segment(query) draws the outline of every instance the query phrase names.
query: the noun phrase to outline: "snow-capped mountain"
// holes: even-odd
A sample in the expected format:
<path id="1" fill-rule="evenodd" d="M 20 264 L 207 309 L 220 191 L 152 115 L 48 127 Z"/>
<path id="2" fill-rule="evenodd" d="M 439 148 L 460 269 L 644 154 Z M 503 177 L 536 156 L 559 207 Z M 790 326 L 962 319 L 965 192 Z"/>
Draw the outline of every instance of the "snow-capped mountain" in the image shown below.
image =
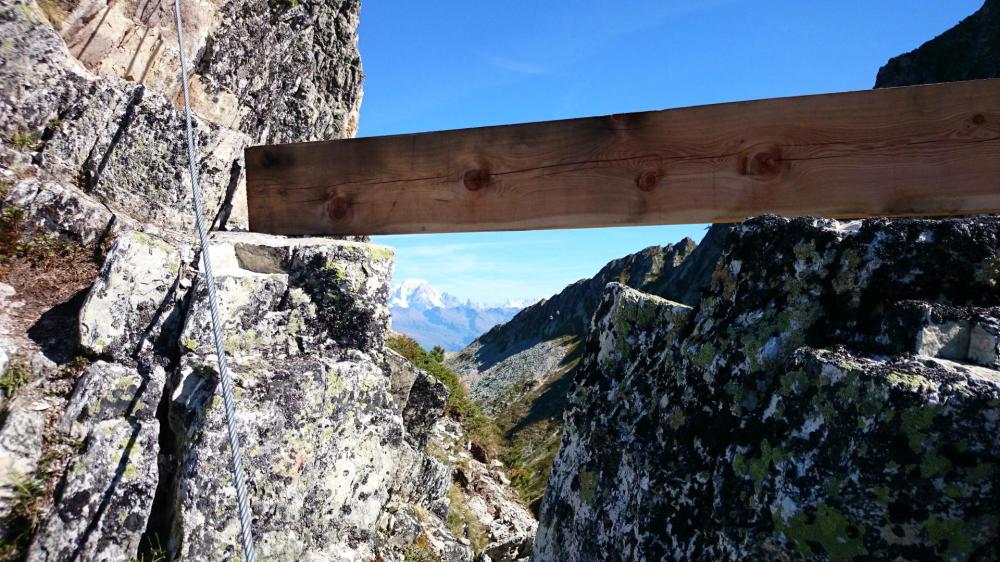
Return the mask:
<path id="1" fill-rule="evenodd" d="M 491 306 L 469 301 L 462 302 L 458 297 L 440 291 L 422 279 L 407 279 L 393 288 L 388 299 L 394 330 L 414 338 L 423 346 L 429 349 L 437 344 L 449 351 L 459 350 L 481 334 L 498 324 L 508 321 L 525 306 L 522 302 L 511 301 L 499 306 Z"/>
<path id="2" fill-rule="evenodd" d="M 443 293 L 432 286 L 426 281 L 421 279 L 408 279 L 394 287 L 390 295 L 389 302 L 389 307 L 425 309 L 461 306 L 461 301 L 456 297 L 447 293 Z"/>

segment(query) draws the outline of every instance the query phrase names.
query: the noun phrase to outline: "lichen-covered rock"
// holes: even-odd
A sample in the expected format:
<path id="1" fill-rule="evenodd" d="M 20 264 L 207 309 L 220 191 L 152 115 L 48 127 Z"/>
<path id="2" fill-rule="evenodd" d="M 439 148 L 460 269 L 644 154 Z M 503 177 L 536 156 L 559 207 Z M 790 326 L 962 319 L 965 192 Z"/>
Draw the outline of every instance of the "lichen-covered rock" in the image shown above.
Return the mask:
<path id="1" fill-rule="evenodd" d="M 433 425 L 443 416 L 449 393 L 446 385 L 422 370 L 418 372 L 409 394 L 407 402 L 403 410 L 403 418 L 407 429 L 407 433 L 419 447 L 426 442 Z"/>
<path id="2" fill-rule="evenodd" d="M 100 361 L 90 365 L 80 377 L 59 424 L 59 432 L 80 445 L 79 453 L 69 463 L 50 512 L 37 532 L 26 559 L 34 561 L 50 561 L 74 559 L 116 561 L 132 558 L 138 550 L 140 539 L 145 530 L 158 482 L 159 424 L 155 414 L 165 383 L 165 373 L 161 367 L 145 370 Z"/>
<path id="3" fill-rule="evenodd" d="M 363 76 L 357 41 L 360 7 L 359 0 L 301 0 L 294 2 L 278 3 L 261 0 L 230 0 L 220 7 L 220 28 L 208 40 L 194 79 L 208 99 L 234 105 L 240 129 L 253 137 L 257 143 L 301 142 L 355 136 L 362 98 L 361 87 Z"/>
<path id="4" fill-rule="evenodd" d="M 3 524 L 20 498 L 21 489 L 36 471 L 42 452 L 43 433 L 46 421 L 38 412 L 50 406 L 27 393 L 10 400 L 4 407 L 5 418 L 0 429 L 0 536 L 6 536 L 7 530 Z"/>
<path id="5" fill-rule="evenodd" d="M 51 181 L 44 181 L 37 178 L 27 178 L 13 186 L 3 203 L 17 209 L 19 214 L 19 229 L 23 235 L 37 234 L 68 242 L 74 242 L 87 246 L 91 246 L 105 239 L 110 233 L 115 217 L 106 207 L 75 188 Z"/>
<path id="6" fill-rule="evenodd" d="M 456 540 L 444 521 L 431 515 L 417 507 L 406 505 L 394 510 L 390 507 L 380 524 L 380 531 L 386 536 L 379 554 L 385 560 L 408 562 L 415 560 L 438 560 L 442 562 L 473 562 L 473 552 L 470 546 Z"/>
<path id="7" fill-rule="evenodd" d="M 160 93 L 118 78 L 93 77 L 75 61 L 35 0 L 6 0 L 0 7 L 0 34 L 13 39 L 0 46 L 8 63 L 0 68 L 0 128 L 5 136 L 18 135 L 38 166 L 38 172 L 93 195 L 117 212 L 154 226 L 193 233 L 193 212 L 190 202 L 189 180 L 180 172 L 188 163 L 182 140 L 182 114 Z M 241 170 L 242 149 L 249 143 L 249 136 L 196 119 L 196 138 L 204 154 L 200 171 L 207 221 L 212 221 L 226 202 L 235 169 Z"/>
<path id="8" fill-rule="evenodd" d="M 180 84 L 172 4 L 137 7 L 89 0 L 37 3 L 33 0 L 5 0 L 0 6 L 0 35 L 7 38 L 0 47 L 0 131 L 6 139 L 17 136 L 39 172 L 65 185 L 73 185 L 108 206 L 113 212 L 151 226 L 191 235 L 193 231 L 193 214 L 183 134 L 183 114 L 176 105 Z M 306 0 L 282 6 L 262 0 L 185 3 L 186 48 L 193 73 L 190 83 L 206 222 L 246 228 L 243 149 L 253 142 L 303 141 L 351 136 L 356 131 L 362 79 L 356 32 L 360 4 L 355 0 Z"/>
<path id="9" fill-rule="evenodd" d="M 418 368 L 400 354 L 390 349 L 385 348 L 386 370 L 390 380 L 390 392 L 395 402 L 401 408 L 408 436 L 416 446 L 421 447 L 425 444 L 434 424 L 443 416 L 449 393 L 447 386 L 426 372 Z"/>
<path id="10" fill-rule="evenodd" d="M 85 191 L 97 197 L 115 211 L 146 224 L 190 235 L 194 233 L 194 214 L 189 176 L 184 172 L 188 165 L 186 147 L 183 141 L 183 113 L 161 94 L 122 80 L 110 78 L 94 78 L 82 95 L 60 110 L 58 118 L 43 134 L 46 138 L 35 158 L 46 172 L 75 181 Z M 199 185 L 202 191 L 204 220 L 211 225 L 239 182 L 243 150 L 251 141 L 244 133 L 215 125 L 196 117 L 194 133 L 199 152 Z"/>
<path id="11" fill-rule="evenodd" d="M 911 352 L 921 355 L 936 357 L 995 368 L 1000 365 L 1000 355 L 998 351 L 998 328 L 1000 312 L 997 308 L 960 308 L 948 305 L 934 304 L 917 301 L 904 301 L 891 306 L 885 311 L 880 332 L 876 337 L 876 341 L 881 348 L 898 352 Z"/>
<path id="12" fill-rule="evenodd" d="M 86 86 L 86 72 L 70 58 L 64 42 L 54 30 L 34 0 L 4 0 L 0 5 L 0 30 L 6 39 L 0 46 L 0 57 L 5 62 L 0 67 L 0 129 L 5 135 L 20 131 L 39 138 L 40 134 L 51 120 L 58 118 L 60 109 L 82 94 Z"/>
<path id="13" fill-rule="evenodd" d="M 341 360 L 307 356 L 283 362 L 260 362 L 252 372 L 248 363 L 233 367 L 240 407 L 238 424 L 245 443 L 244 454 L 255 515 L 258 553 L 264 559 L 297 560 L 372 560 L 377 518 L 387 501 L 401 451 L 404 447 L 402 419 L 391 409 L 383 374 L 368 357 L 358 354 Z M 215 398 L 215 379 L 191 353 L 182 359 L 181 378 L 171 406 L 173 419 L 189 423 L 174 429 L 187 439 L 177 483 L 177 554 L 184 559 L 229 560 L 238 550 L 238 523 L 232 515 L 235 499 L 228 459 L 226 435 L 220 398 Z"/>
<path id="14" fill-rule="evenodd" d="M 160 336 L 168 337 L 178 328 L 174 307 L 179 299 L 178 288 L 181 278 L 182 256 L 178 249 L 163 239 L 139 232 L 131 232 L 119 238 L 111 248 L 97 280 L 91 289 L 79 315 L 80 343 L 84 350 L 97 356 L 111 357 L 120 362 L 134 364 L 141 354 L 153 351 Z"/>
<path id="15" fill-rule="evenodd" d="M 77 381 L 72 394 L 64 408 L 58 424 L 58 429 L 78 441 L 84 440 L 93 430 L 95 424 L 120 418 L 144 421 L 155 421 L 156 413 L 166 380 L 166 374 L 161 366 L 155 365 L 150 368 L 137 368 L 101 361 L 97 361 L 86 368 Z"/>
<path id="16" fill-rule="evenodd" d="M 218 233 L 213 235 L 210 251 L 220 297 L 220 313 L 224 320 L 225 346 L 237 366 L 245 359 L 258 362 L 262 358 L 313 355 L 351 349 L 379 355 L 383 346 L 389 315 L 386 305 L 387 287 L 392 274 L 394 252 L 388 248 L 363 243 L 317 238 L 287 238 L 256 234 Z M 182 347 L 194 355 L 211 358 L 214 350 L 207 307 L 195 305 L 188 315 L 180 341 Z M 208 295 L 202 283 L 195 287 L 195 303 L 204 302 Z"/>
<path id="17" fill-rule="evenodd" d="M 392 349 L 385 348 L 386 370 L 390 380 L 390 393 L 397 404 L 401 408 L 405 407 L 411 389 L 419 371 L 410 361 Z"/>
<path id="18" fill-rule="evenodd" d="M 591 560 L 595 553 L 608 560 L 711 559 L 990 559 L 1000 538 L 997 475 L 1000 471 L 1000 373 L 970 351 L 972 326 L 993 326 L 1000 297 L 1000 219 L 821 221 L 764 217 L 748 221 L 733 230 L 707 294 L 692 311 L 612 284 L 598 312 L 567 412 L 562 443 L 546 493 L 534 553 L 535 560 Z"/>
<path id="19" fill-rule="evenodd" d="M 152 504 L 158 478 L 157 460 L 159 424 L 155 419 L 142 424 L 119 418 L 97 423 L 79 455 L 71 463 L 55 506 L 56 511 L 46 519 L 46 525 L 39 530 L 27 558 L 31 561 L 57 561 L 75 559 L 112 562 L 131 559 L 138 550 Z"/>
<path id="20" fill-rule="evenodd" d="M 351 136 L 356 128 L 362 76 L 356 34 L 360 5 L 352 0 L 310 0 L 277 4 L 259 0 L 232 0 L 213 2 L 186 0 L 181 3 L 185 26 L 185 53 L 194 72 L 190 81 L 193 109 L 215 123 L 244 131 L 260 142 L 302 141 Z M 173 7 L 169 2 L 136 9 L 132 6 L 95 0 L 76 0 L 66 3 L 43 3 L 43 12 L 63 37 L 74 60 L 96 75 L 127 79 L 164 94 L 170 100 L 180 95 L 180 71 Z M 253 48 L 265 44 L 267 49 Z"/>
<path id="21" fill-rule="evenodd" d="M 8 284 L 0 282 L 0 373 L 4 373 L 18 348 L 18 344 L 15 340 L 16 334 L 15 320 L 13 316 L 23 303 L 18 300 L 16 290 Z M 7 398 L 5 389 L 0 389 L 0 409 Z"/>
<path id="22" fill-rule="evenodd" d="M 252 495 L 258 555 L 267 560 L 371 560 L 380 552 L 379 527 L 387 505 L 419 507 L 439 519 L 446 513 L 447 467 L 411 447 L 400 408 L 389 395 L 390 379 L 380 366 L 382 344 L 387 324 L 386 300 L 393 255 L 388 249 L 353 242 L 238 234 L 214 235 L 210 253 L 214 263 L 225 342 L 240 408 L 237 422 L 244 442 L 244 459 Z M 173 534 L 169 542 L 172 553 L 185 559 L 229 560 L 237 550 L 238 523 L 231 515 L 235 499 L 229 468 L 223 411 L 216 387 L 215 361 L 205 290 L 196 286 L 180 340 L 182 354 L 170 406 L 171 427 L 179 439 Z"/>

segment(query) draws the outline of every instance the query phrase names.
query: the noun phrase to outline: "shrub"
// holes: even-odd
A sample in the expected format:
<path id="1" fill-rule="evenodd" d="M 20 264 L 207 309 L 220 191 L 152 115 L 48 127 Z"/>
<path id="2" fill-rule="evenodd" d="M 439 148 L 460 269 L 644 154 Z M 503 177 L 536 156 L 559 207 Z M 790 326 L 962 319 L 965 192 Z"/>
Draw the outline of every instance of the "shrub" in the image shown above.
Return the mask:
<path id="1" fill-rule="evenodd" d="M 445 384 L 450 390 L 445 412 L 451 417 L 459 421 L 470 438 L 484 449 L 491 458 L 498 456 L 503 450 L 500 432 L 494 421 L 485 415 L 479 406 L 468 396 L 468 392 L 457 374 L 446 366 L 433 354 L 426 351 L 412 338 L 402 335 L 391 335 L 386 342 L 389 347 Z"/>

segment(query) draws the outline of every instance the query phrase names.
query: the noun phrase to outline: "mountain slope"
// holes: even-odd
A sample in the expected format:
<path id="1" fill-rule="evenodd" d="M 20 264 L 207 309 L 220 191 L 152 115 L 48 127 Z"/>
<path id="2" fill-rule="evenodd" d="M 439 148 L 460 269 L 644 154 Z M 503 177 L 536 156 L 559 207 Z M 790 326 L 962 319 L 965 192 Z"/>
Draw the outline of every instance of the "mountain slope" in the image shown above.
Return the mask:
<path id="1" fill-rule="evenodd" d="M 411 337 L 428 349 L 438 345 L 448 351 L 455 351 L 468 344 L 478 335 L 511 318 L 520 311 L 523 306 L 512 302 L 499 306 L 487 306 L 469 301 L 463 302 L 455 296 L 437 290 L 426 281 L 419 279 L 408 279 L 394 287 L 389 297 L 389 305 L 395 331 Z"/>
<path id="2" fill-rule="evenodd" d="M 516 469 L 513 481 L 527 501 L 536 509 L 559 442 L 562 413 L 577 364 L 579 349 L 607 283 L 617 282 L 679 302 L 693 303 L 708 283 L 729 227 L 717 224 L 708 231 L 700 245 L 687 238 L 674 245 L 654 246 L 610 262 L 593 277 L 575 282 L 553 297 L 526 308 L 505 324 L 498 325 L 479 337 L 459 353 L 449 355 L 446 362 L 464 378 L 471 395 L 498 424 L 511 442 L 511 452 L 507 460 Z"/>

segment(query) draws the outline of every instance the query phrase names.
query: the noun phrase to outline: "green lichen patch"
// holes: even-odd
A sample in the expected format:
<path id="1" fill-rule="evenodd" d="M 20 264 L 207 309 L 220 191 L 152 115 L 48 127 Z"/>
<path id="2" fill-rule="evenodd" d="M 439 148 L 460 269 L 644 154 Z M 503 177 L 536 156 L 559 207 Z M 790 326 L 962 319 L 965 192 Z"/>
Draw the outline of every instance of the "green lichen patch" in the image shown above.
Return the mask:
<path id="1" fill-rule="evenodd" d="M 372 259 L 376 261 L 389 262 L 394 259 L 395 253 L 393 249 L 388 247 L 378 246 L 372 245 L 369 250 Z"/>
<path id="2" fill-rule="evenodd" d="M 944 519 L 937 516 L 931 516 L 925 523 L 928 537 L 937 547 L 938 551 L 945 555 L 947 560 L 965 560 L 971 552 L 974 546 L 973 542 L 968 533 L 969 527 L 969 522 L 956 519 Z"/>
<path id="3" fill-rule="evenodd" d="M 863 539 L 865 528 L 852 522 L 843 512 L 825 503 L 820 503 L 815 508 L 797 512 L 785 523 L 780 517 L 776 518 L 780 525 L 777 530 L 785 535 L 803 556 L 823 556 L 832 561 L 852 561 L 855 557 L 869 554 Z"/>
<path id="4" fill-rule="evenodd" d="M 260 345 L 260 338 L 256 330 L 251 329 L 233 334 L 228 336 L 224 339 L 223 346 L 226 353 L 230 355 L 245 354 L 251 353 Z"/>
<path id="5" fill-rule="evenodd" d="M 938 411 L 938 407 L 931 405 L 917 405 L 908 408 L 902 411 L 900 426 L 907 439 L 910 446 L 914 451 L 919 452 L 923 450 L 923 443 L 928 436 L 927 431 L 930 427 Z"/>

